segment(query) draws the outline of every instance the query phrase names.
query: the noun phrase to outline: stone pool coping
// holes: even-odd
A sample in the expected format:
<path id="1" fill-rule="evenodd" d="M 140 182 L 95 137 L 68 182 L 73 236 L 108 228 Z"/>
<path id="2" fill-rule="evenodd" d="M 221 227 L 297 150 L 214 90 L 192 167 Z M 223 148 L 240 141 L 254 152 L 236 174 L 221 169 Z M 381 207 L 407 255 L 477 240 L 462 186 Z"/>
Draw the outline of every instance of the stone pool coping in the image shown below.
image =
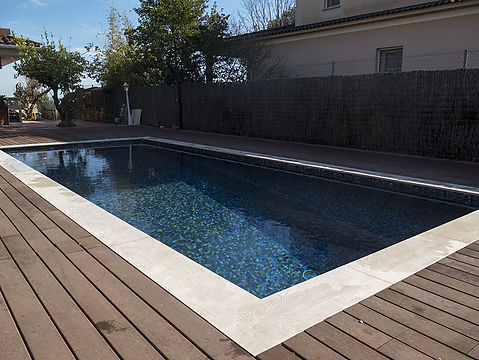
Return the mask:
<path id="1" fill-rule="evenodd" d="M 474 242 L 479 238 L 479 210 L 475 212 L 355 261 L 263 299 L 256 297 L 168 247 L 8 155 L 0 151 L 0 164 L 84 228 L 252 354 L 257 355 L 332 315 L 378 292 Z M 433 198 L 478 206 L 479 189 L 365 171 L 267 155 L 148 137 L 124 139 L 113 139 L 1 147 L 5 149 L 57 147 L 76 144 L 93 144 L 132 141 L 139 141 L 159 145 L 164 147 L 232 160 L 239 160 L 255 165 L 270 167 L 364 185 L 377 185 L 381 188 L 419 195 L 432 194 Z M 455 195 L 444 198 L 449 192 Z"/>

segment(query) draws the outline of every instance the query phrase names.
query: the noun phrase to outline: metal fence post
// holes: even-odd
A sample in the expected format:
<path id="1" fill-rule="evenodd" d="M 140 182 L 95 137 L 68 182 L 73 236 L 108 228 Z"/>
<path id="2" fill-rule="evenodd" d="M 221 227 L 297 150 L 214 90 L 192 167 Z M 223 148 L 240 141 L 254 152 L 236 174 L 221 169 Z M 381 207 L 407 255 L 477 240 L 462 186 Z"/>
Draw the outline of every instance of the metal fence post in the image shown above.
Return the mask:
<path id="1" fill-rule="evenodd" d="M 332 65 L 332 74 L 334 77 L 335 73 L 335 63 L 333 60 Z"/>
<path id="2" fill-rule="evenodd" d="M 463 69 L 466 69 L 467 68 L 468 54 L 468 50 L 464 50 L 464 56 L 463 65 Z"/>

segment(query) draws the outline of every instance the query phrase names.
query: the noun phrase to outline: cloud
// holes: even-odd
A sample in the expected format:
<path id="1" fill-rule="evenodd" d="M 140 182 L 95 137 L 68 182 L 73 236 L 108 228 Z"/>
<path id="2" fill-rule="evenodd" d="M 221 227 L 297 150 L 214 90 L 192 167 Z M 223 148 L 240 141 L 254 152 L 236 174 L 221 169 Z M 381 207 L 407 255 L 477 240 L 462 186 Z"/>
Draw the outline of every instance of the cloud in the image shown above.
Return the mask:
<path id="1" fill-rule="evenodd" d="M 28 2 L 24 2 L 21 6 L 23 8 L 40 7 L 47 7 L 48 5 L 45 1 L 37 0 L 29 0 Z"/>

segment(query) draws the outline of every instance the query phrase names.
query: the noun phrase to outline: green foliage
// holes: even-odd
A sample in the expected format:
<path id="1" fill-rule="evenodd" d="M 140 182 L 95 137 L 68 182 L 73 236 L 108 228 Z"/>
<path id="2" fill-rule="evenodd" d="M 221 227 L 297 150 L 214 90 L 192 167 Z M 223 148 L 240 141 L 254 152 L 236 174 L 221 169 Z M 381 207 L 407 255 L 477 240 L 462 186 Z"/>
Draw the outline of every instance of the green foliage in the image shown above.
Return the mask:
<path id="1" fill-rule="evenodd" d="M 46 95 L 41 97 L 37 103 L 37 107 L 42 119 L 46 119 L 53 120 L 55 117 L 55 106 L 52 99 Z"/>
<path id="2" fill-rule="evenodd" d="M 140 7 L 135 10 L 139 17 L 139 25 L 131 34 L 140 48 L 143 62 L 147 65 L 149 78 L 149 82 L 154 84 L 163 83 L 172 83 L 176 80 L 174 75 L 169 69 L 170 65 L 181 79 L 188 82 L 199 81 L 199 57 L 196 51 L 196 41 L 200 33 L 199 26 L 205 15 L 206 4 L 204 0 L 140 0 Z"/>
<path id="3" fill-rule="evenodd" d="M 125 35 L 132 32 L 133 28 L 131 22 L 125 14 L 121 14 L 117 9 L 111 7 L 107 17 L 108 27 L 101 35 L 102 47 L 96 47 L 96 56 L 90 68 L 90 75 L 104 86 L 122 86 L 126 80 L 131 86 L 138 86 L 144 84 L 143 74 L 144 72 L 144 67 L 140 60 L 139 52 L 131 38 Z"/>
<path id="4" fill-rule="evenodd" d="M 218 12 L 215 3 L 211 8 L 210 13 L 206 14 L 199 28 L 200 30 L 197 40 L 202 62 L 202 66 L 204 70 L 204 78 L 207 83 L 211 83 L 216 80 L 218 81 L 222 73 L 221 68 L 228 64 L 228 60 L 232 52 L 230 48 L 230 44 L 225 39 L 230 35 L 228 31 L 228 17 Z"/>
<path id="5" fill-rule="evenodd" d="M 278 70 L 278 65 L 269 59 L 269 53 L 265 46 L 231 39 L 232 34 L 228 16 L 218 11 L 216 4 L 209 6 L 208 0 L 140 0 L 139 8 L 134 9 L 138 17 L 138 26 L 134 28 L 126 16 L 112 7 L 107 17 L 108 25 L 102 36 L 102 46 L 97 49 L 97 56 L 91 69 L 93 75 L 102 85 L 119 87 L 126 81 L 132 86 L 154 86 L 178 82 L 229 82 L 246 81 L 248 69 L 255 68 L 255 74 L 262 74 L 254 78 L 266 78 Z M 282 0 L 287 2 L 277 10 L 285 8 L 293 0 Z"/>
<path id="6" fill-rule="evenodd" d="M 215 80 L 215 66 L 225 51 L 224 49 L 225 39 L 228 35 L 228 16 L 217 12 L 216 4 L 212 6 L 208 13 L 208 0 L 140 0 L 140 7 L 135 9 L 139 17 L 139 26 L 129 33 L 130 38 L 134 40 L 137 45 L 142 62 L 145 66 L 145 80 L 147 84 L 153 85 L 174 83 L 177 76 L 180 81 L 189 82 L 211 82 Z"/>
<path id="7" fill-rule="evenodd" d="M 0 95 L 0 108 L 6 107 L 7 105 L 7 99 L 5 95 Z"/>
<path id="8" fill-rule="evenodd" d="M 20 60 L 13 66 L 19 75 L 36 80 L 42 85 L 52 90 L 55 105 L 62 119 L 62 126 L 74 126 L 71 118 L 66 119 L 65 114 L 61 106 L 61 101 L 59 98 L 59 92 L 67 94 L 75 89 L 80 82 L 87 67 L 87 61 L 77 52 L 69 51 L 60 41 L 56 45 L 54 40 L 45 33 L 42 46 L 38 48 L 28 41 L 17 37 L 15 39 L 16 43 L 19 47 Z"/>

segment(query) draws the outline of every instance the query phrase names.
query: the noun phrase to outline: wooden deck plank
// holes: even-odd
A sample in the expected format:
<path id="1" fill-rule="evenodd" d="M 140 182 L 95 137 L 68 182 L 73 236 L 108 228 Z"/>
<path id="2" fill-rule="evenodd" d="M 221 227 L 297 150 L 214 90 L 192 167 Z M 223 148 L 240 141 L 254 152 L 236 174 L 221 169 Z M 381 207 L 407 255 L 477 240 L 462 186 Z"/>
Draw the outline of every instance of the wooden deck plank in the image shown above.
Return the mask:
<path id="1" fill-rule="evenodd" d="M 472 339 L 476 342 L 479 340 L 479 325 L 476 323 L 472 323 L 435 308 L 416 300 L 391 290 L 388 289 L 376 294 L 377 297 L 392 303 L 414 313 L 451 329 L 456 332 L 464 335 Z M 470 344 L 470 340 L 462 339 L 461 344 L 467 348 Z"/>
<path id="2" fill-rule="evenodd" d="M 43 233 L 49 240 L 65 254 L 69 254 L 75 252 L 84 251 L 84 248 L 77 242 L 70 237 L 65 234 L 60 228 L 54 228 L 52 229 L 44 230 Z"/>
<path id="3" fill-rule="evenodd" d="M 327 319 L 326 322 L 332 325 L 358 340 L 364 343 L 374 349 L 377 349 L 392 339 L 391 337 L 361 321 L 343 312 L 341 312 Z"/>
<path id="4" fill-rule="evenodd" d="M 7 251 L 5 247 L 1 241 L 0 242 L 0 260 L 9 259 L 11 258 L 9 253 Z"/>
<path id="5" fill-rule="evenodd" d="M 146 302 L 160 313 L 185 335 L 213 358 L 222 360 L 233 359 L 251 359 L 250 355 L 235 343 L 200 317 L 178 300 L 172 296 L 162 288 L 156 285 L 153 281 L 137 270 L 123 259 L 106 247 L 99 247 L 88 250 L 95 258 L 114 273 L 126 284 L 138 294 Z"/>
<path id="6" fill-rule="evenodd" d="M 422 289 L 428 292 L 445 298 L 455 302 L 461 304 L 465 305 L 476 310 L 479 310 L 479 300 L 478 298 L 464 293 L 443 285 L 434 282 L 415 275 L 413 275 L 403 281 L 409 284 Z"/>
<path id="7" fill-rule="evenodd" d="M 468 264 L 477 268 L 479 268 L 479 259 L 473 256 L 471 256 L 459 253 L 455 253 L 451 255 L 450 254 L 449 258 L 454 260 Z"/>
<path id="8" fill-rule="evenodd" d="M 448 313 L 452 315 L 473 323 L 479 324 L 479 311 L 463 305 L 460 303 L 452 301 L 444 297 L 440 296 L 404 282 L 395 284 L 389 288 L 397 292 L 436 308 Z"/>
<path id="9" fill-rule="evenodd" d="M 475 251 L 478 251 L 479 253 L 479 241 L 476 242 L 471 244 L 470 244 L 465 248 L 470 249 L 471 249 Z"/>
<path id="10" fill-rule="evenodd" d="M 26 239 L 30 239 L 35 240 L 44 238 L 44 236 L 40 230 L 36 227 L 20 209 L 4 194 L 2 190 L 0 190 L 0 205 L 3 209 L 3 213 L 7 216 L 9 220 L 14 226 L 14 234 L 20 234 Z M 39 240 L 36 244 L 45 246 L 42 248 L 38 251 L 46 250 L 50 249 L 51 246 L 47 243 Z"/>
<path id="11" fill-rule="evenodd" d="M 47 212 L 46 211 L 46 215 L 60 228 L 70 236 L 74 239 L 77 240 L 87 237 L 91 235 L 84 229 L 60 211 L 58 210 L 51 211 Z"/>
<path id="12" fill-rule="evenodd" d="M 304 332 L 299 334 L 284 342 L 283 345 L 290 350 L 307 360 L 344 360 L 345 358 L 336 352 L 332 350 L 323 344 Z"/>
<path id="13" fill-rule="evenodd" d="M 396 340 L 397 339 L 393 339 L 379 348 L 378 351 L 384 355 L 392 359 L 399 360 L 429 360 L 434 359 L 426 355 L 403 343 Z"/>
<path id="14" fill-rule="evenodd" d="M 392 337 L 394 337 L 403 332 L 407 330 L 408 328 L 400 323 L 389 318 L 359 303 L 351 307 L 344 310 L 344 311 L 357 319 L 364 321 L 367 324 L 375 328 Z"/>
<path id="15" fill-rule="evenodd" d="M 6 202 L 2 202 L 1 198 L 0 200 L 0 235 L 4 237 L 12 236 L 18 234 L 18 232 L 11 222 L 8 219 L 5 214 L 1 211 L 7 203 Z"/>
<path id="16" fill-rule="evenodd" d="M 88 250 L 98 247 L 106 247 L 104 244 L 94 237 L 94 236 L 91 235 L 86 237 L 80 238 L 77 240 L 80 246 L 85 249 Z"/>
<path id="17" fill-rule="evenodd" d="M 21 194 L 14 188 L 9 184 L 1 185 L 0 187 L 4 193 L 12 202 L 21 207 L 23 212 L 25 213 L 27 217 L 36 223 L 40 230 L 50 229 L 56 227 L 56 226 L 44 213 L 39 210 Z"/>
<path id="18" fill-rule="evenodd" d="M 479 259 L 479 251 L 475 251 L 471 249 L 465 248 L 463 248 L 456 253 L 460 254 L 465 255 L 478 259 Z"/>
<path id="19" fill-rule="evenodd" d="M 123 316 L 71 263 L 64 260 L 52 249 L 41 254 L 43 260 L 82 309 L 88 316 L 97 328 L 121 357 L 127 359 L 161 359 L 163 358 L 144 338 Z"/>
<path id="20" fill-rule="evenodd" d="M 479 359 L 479 345 L 477 346 L 468 353 L 468 357 L 469 356 L 475 359 Z"/>
<path id="21" fill-rule="evenodd" d="M 438 263 L 436 263 L 429 266 L 428 269 L 450 277 L 456 279 L 457 279 L 470 284 L 475 287 L 479 288 L 479 277 L 464 271 Z"/>
<path id="22" fill-rule="evenodd" d="M 15 235 L 4 239 L 3 240 L 18 265 L 52 319 L 69 345 L 75 356 L 86 359 L 90 358 L 109 359 L 118 359 L 118 358 L 107 343 L 58 282 L 41 262 L 37 256 L 20 236 Z"/>
<path id="23" fill-rule="evenodd" d="M 0 166 L 0 178 L 2 182 L 10 184 L 12 186 L 25 197 L 34 205 L 44 213 L 51 211 L 57 210 L 53 205 L 48 202 L 42 197 L 28 186 L 21 181 L 5 169 Z"/>
<path id="24" fill-rule="evenodd" d="M 425 269 L 414 275 L 434 282 L 469 295 L 479 298 L 479 287 L 473 285 L 468 283 L 434 271 L 427 269 Z"/>
<path id="25" fill-rule="evenodd" d="M 47 239 L 25 216 L 20 210 L 8 203 L 5 208 L 6 214 L 19 230 L 20 233 L 37 254 L 41 254 L 43 260 L 50 270 L 93 322 L 97 328 L 122 357 L 134 359 L 139 356 L 145 359 L 158 359 L 162 357 L 143 337 L 92 285 L 71 263 L 66 260 L 63 256 Z M 0 199 L 4 204 L 7 200 L 0 193 Z"/>
<path id="26" fill-rule="evenodd" d="M 0 292 L 0 352 L 2 360 L 26 360 L 31 359 L 30 355 L 27 350 L 19 332 L 2 295 L 1 290 Z"/>
<path id="27" fill-rule="evenodd" d="M 21 273 L 12 260 L 0 260 L 0 286 L 6 301 L 8 302 L 10 310 L 15 319 L 21 333 L 33 357 L 40 360 L 63 359 L 74 359 L 73 355 L 59 333 Z"/>
<path id="28" fill-rule="evenodd" d="M 290 351 L 280 345 L 278 345 L 258 355 L 257 358 L 259 360 L 301 360 L 300 358 Z"/>
<path id="29" fill-rule="evenodd" d="M 371 360 L 385 360 L 387 358 L 350 336 L 330 325 L 324 322 L 322 322 L 306 330 L 306 333 L 312 336 L 335 351 L 347 358 L 353 360 L 357 359 L 360 360 L 366 359 Z"/>
<path id="30" fill-rule="evenodd" d="M 448 360 L 464 360 L 471 359 L 466 355 L 460 353 L 453 349 L 446 346 L 441 343 L 412 330 L 407 330 L 399 335 L 396 339 L 402 342 L 435 359 Z"/>
<path id="31" fill-rule="evenodd" d="M 439 264 L 446 265 L 446 266 L 457 269 L 462 271 L 473 275 L 477 278 L 479 278 L 479 268 L 450 258 L 444 258 L 437 263 Z"/>
<path id="32" fill-rule="evenodd" d="M 468 337 L 440 324 L 436 323 L 413 312 L 398 306 L 375 296 L 364 300 L 360 303 L 386 317 L 390 318 L 416 331 L 432 338 L 457 350 L 465 353 L 471 350 L 476 345 L 476 341 Z M 393 336 L 397 338 L 400 334 Z"/>
<path id="33" fill-rule="evenodd" d="M 146 337 L 169 359 L 207 359 L 207 357 L 180 333 L 151 308 L 126 287 L 115 277 L 88 254 L 84 252 L 76 252 L 68 255 L 69 258 L 96 287 L 128 318 L 130 322 L 134 323 L 139 331 Z"/>

